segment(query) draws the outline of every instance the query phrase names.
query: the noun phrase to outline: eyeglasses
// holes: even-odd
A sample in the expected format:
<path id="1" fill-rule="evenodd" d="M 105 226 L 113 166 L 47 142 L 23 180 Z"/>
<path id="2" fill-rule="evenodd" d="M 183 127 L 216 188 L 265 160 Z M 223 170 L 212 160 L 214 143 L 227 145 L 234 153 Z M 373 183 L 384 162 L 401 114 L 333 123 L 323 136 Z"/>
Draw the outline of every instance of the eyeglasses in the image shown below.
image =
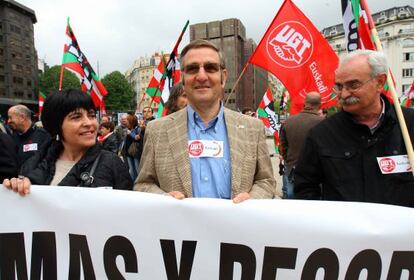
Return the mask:
<path id="1" fill-rule="evenodd" d="M 333 90 L 337 93 L 341 93 L 344 88 L 348 91 L 350 92 L 354 92 L 358 90 L 367 83 L 374 79 L 376 77 L 371 77 L 371 78 L 364 82 L 362 82 L 358 80 L 354 80 L 343 83 L 345 84 L 335 83 Z"/>
<path id="2" fill-rule="evenodd" d="M 200 68 L 203 68 L 205 72 L 210 73 L 215 73 L 222 69 L 221 65 L 218 63 L 206 63 L 201 65 L 197 64 L 191 64 L 184 66 L 184 70 L 183 68 L 184 73 L 189 74 L 197 74 L 200 70 Z"/>

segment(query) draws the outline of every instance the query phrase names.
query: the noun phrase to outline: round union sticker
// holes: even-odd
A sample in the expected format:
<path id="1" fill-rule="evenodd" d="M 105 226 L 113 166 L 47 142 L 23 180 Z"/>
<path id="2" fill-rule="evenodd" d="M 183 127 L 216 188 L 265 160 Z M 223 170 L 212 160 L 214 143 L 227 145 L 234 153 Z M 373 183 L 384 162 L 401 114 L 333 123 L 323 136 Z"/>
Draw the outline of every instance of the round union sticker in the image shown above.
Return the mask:
<path id="1" fill-rule="evenodd" d="M 313 39 L 310 33 L 303 24 L 295 21 L 286 21 L 273 29 L 267 39 L 266 46 L 267 52 L 270 58 L 277 64 L 283 67 L 290 68 L 296 68 L 301 66 L 309 60 L 313 52 Z"/>
<path id="2" fill-rule="evenodd" d="M 197 140 L 190 142 L 190 143 L 188 147 L 188 151 L 191 156 L 197 157 L 201 155 L 203 151 L 204 147 L 202 142 Z"/>
<path id="3" fill-rule="evenodd" d="M 396 164 L 394 160 L 390 158 L 382 158 L 379 163 L 381 170 L 385 173 L 389 173 L 393 171 L 396 167 Z"/>

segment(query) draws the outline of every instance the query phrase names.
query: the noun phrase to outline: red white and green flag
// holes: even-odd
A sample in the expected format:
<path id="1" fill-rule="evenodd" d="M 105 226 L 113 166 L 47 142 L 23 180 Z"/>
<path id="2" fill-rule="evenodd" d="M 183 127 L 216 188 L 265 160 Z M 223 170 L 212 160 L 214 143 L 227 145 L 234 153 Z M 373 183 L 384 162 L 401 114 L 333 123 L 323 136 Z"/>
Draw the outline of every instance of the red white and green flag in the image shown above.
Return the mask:
<path id="1" fill-rule="evenodd" d="M 178 83 L 180 80 L 181 73 L 179 61 L 177 57 L 177 49 L 174 49 L 170 56 L 169 61 L 168 59 L 167 65 L 164 71 L 163 79 L 162 90 L 160 90 L 161 96 L 158 108 L 158 118 L 166 115 L 167 111 L 164 106 L 168 100 L 170 95 L 170 91 L 171 87 Z"/>
<path id="2" fill-rule="evenodd" d="M 375 24 L 373 20 L 367 4 L 365 0 L 341 0 L 343 19 L 343 24 L 347 47 L 348 52 L 351 52 L 360 49 L 377 50 L 373 37 L 373 31 L 375 28 Z M 388 83 L 384 85 L 383 93 L 392 104 L 393 102 Z M 391 71 L 389 71 L 392 79 L 395 86 L 395 82 Z"/>
<path id="3" fill-rule="evenodd" d="M 63 79 L 63 69 L 66 68 L 72 71 L 80 78 L 82 91 L 89 93 L 96 107 L 99 107 L 103 101 L 103 97 L 108 93 L 106 89 L 95 72 L 84 54 L 81 50 L 71 27 L 70 28 L 69 19 L 68 20 L 66 30 L 67 42 L 64 46 L 64 53 L 62 62 L 62 66 L 60 82 L 60 89 Z"/>
<path id="4" fill-rule="evenodd" d="M 326 40 L 308 18 L 295 6 L 291 0 L 285 0 L 269 27 L 255 51 L 250 59 L 250 63 L 257 65 L 275 75 L 284 85 L 290 94 L 291 101 L 290 114 L 296 114 L 303 110 L 305 95 L 312 91 L 317 91 L 321 96 L 322 108 L 330 107 L 336 104 L 337 100 L 337 95 L 333 92 L 334 78 L 334 74 L 339 62 L 338 57 Z"/>
<path id="5" fill-rule="evenodd" d="M 38 101 L 39 111 L 38 110 L 39 117 L 41 116 L 43 108 L 44 103 L 46 96 L 43 92 L 39 91 Z"/>
<path id="6" fill-rule="evenodd" d="M 169 60 L 165 63 L 162 56 L 162 58 L 147 88 L 146 92 L 152 99 L 151 103 L 155 103 L 158 104 L 158 118 L 166 115 L 166 110 L 163 105 L 168 101 L 170 94 L 170 88 L 180 81 L 181 74 L 180 65 L 178 58 L 178 47 L 187 28 L 189 24 L 189 21 L 187 21 L 175 45 L 173 50 L 170 55 Z M 141 103 L 144 98 L 143 95 Z"/>
<path id="7" fill-rule="evenodd" d="M 274 101 L 273 96 L 269 87 L 268 87 L 261 101 L 257 110 L 257 115 L 258 117 L 264 124 L 274 136 L 275 140 L 275 143 L 276 151 L 279 144 L 279 136 L 280 124 L 278 120 L 278 116 L 275 111 L 274 105 Z"/>
<path id="8" fill-rule="evenodd" d="M 161 99 L 161 91 L 163 87 L 164 82 L 163 78 L 165 66 L 164 68 L 164 63 L 163 56 L 158 66 L 154 71 L 153 76 L 150 81 L 146 90 L 146 94 L 152 98 L 152 103 L 154 103 L 159 104 Z M 141 103 L 144 97 L 143 95 Z"/>
<path id="9" fill-rule="evenodd" d="M 400 97 L 400 102 L 401 106 L 411 108 L 412 106 L 412 102 L 414 98 L 414 82 L 413 82 L 410 88 L 408 88 L 406 92 Z"/>
<path id="10" fill-rule="evenodd" d="M 281 113 L 286 111 L 286 109 L 289 97 L 289 94 L 287 90 L 284 90 L 281 97 L 279 107 L 279 112 Z"/>

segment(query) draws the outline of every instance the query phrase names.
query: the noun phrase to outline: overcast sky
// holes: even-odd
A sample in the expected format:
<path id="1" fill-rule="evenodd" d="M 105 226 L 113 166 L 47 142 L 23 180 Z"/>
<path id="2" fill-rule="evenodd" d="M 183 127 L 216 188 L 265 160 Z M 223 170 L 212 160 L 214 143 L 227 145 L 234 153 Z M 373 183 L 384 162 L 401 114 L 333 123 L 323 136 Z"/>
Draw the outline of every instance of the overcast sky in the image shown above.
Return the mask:
<path id="1" fill-rule="evenodd" d="M 96 65 L 99 60 L 99 70 L 101 77 L 117 69 L 123 73 L 133 64 L 134 60 L 141 56 L 150 55 L 156 51 L 170 52 L 174 45 L 187 19 L 192 24 L 230 18 L 239 18 L 246 28 L 247 37 L 252 38 L 258 43 L 282 4 L 283 0 L 210 0 L 206 1 L 196 0 L 98 0 L 73 0 L 69 1 L 57 0 L 16 0 L 20 3 L 34 10 L 38 21 L 35 25 L 35 45 L 39 58 L 45 59 L 47 63 L 51 66 L 61 63 L 63 46 L 66 41 L 65 32 L 66 18 L 70 17 L 71 26 L 82 50 L 96 71 Z M 326 27 L 341 23 L 341 15 L 340 0 L 293 0 L 302 11 L 320 30 Z M 413 0 L 367 0 L 372 13 L 397 6 L 413 5 Z M 189 27 L 179 49 L 189 42 Z"/>

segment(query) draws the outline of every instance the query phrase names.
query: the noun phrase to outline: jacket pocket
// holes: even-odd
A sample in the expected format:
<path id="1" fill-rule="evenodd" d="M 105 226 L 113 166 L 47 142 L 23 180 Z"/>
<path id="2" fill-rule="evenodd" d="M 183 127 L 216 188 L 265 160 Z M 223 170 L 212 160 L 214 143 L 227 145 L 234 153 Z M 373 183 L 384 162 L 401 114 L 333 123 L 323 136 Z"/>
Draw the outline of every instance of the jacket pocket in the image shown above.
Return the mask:
<path id="1" fill-rule="evenodd" d="M 338 182 L 345 185 L 349 182 L 355 182 L 355 179 L 360 178 L 360 174 L 362 171 L 362 165 L 360 160 L 358 160 L 359 151 L 352 149 L 339 149 L 335 150 L 329 149 L 322 149 L 320 153 L 322 161 L 322 166 L 324 174 L 331 182 Z"/>

